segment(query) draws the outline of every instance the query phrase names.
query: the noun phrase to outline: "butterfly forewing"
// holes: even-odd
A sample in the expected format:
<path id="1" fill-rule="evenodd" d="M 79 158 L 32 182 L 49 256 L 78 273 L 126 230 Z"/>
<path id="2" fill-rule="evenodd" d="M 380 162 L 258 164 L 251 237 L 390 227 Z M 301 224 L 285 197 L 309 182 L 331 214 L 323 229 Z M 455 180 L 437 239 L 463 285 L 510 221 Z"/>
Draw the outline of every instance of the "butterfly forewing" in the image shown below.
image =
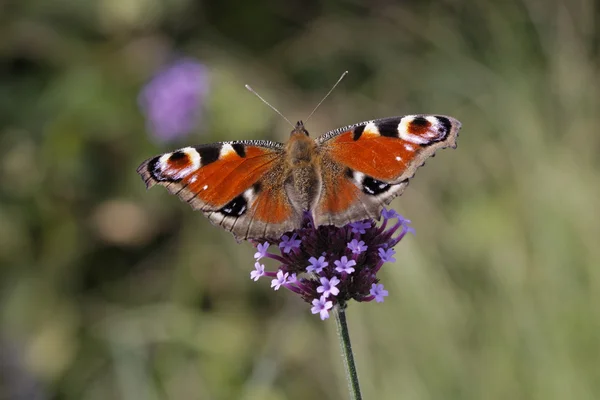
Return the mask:
<path id="1" fill-rule="evenodd" d="M 460 124 L 456 119 L 445 116 L 423 115 L 413 115 L 374 120 L 352 125 L 329 132 L 317 139 L 325 168 L 323 174 L 324 189 L 327 194 L 323 196 L 315 213 L 318 222 L 325 223 L 343 224 L 346 219 L 354 220 L 370 217 L 378 216 L 381 209 L 395 197 L 400 195 L 419 166 L 438 149 L 446 147 L 455 147 Z"/>
<path id="2" fill-rule="evenodd" d="M 412 115 L 414 116 L 395 117 L 363 122 L 333 131 L 327 133 L 318 139 L 325 152 L 335 160 L 370 177 L 390 183 L 397 183 L 411 177 L 419 166 L 439 148 L 448 147 L 455 147 L 455 141 L 460 125 L 458 121 L 450 117 L 444 116 L 422 115 Z"/>
<path id="3" fill-rule="evenodd" d="M 280 143 L 264 141 L 241 141 L 218 143 L 185 148 L 151 158 L 140 165 L 138 172 L 149 187 L 158 184 L 164 186 L 171 192 L 190 204 L 195 209 L 199 209 L 214 223 L 230 231 L 239 239 L 282 233 L 286 230 L 291 229 L 296 222 L 296 216 L 283 190 L 283 183 L 277 184 L 277 178 L 273 172 L 282 169 L 284 150 Z"/>

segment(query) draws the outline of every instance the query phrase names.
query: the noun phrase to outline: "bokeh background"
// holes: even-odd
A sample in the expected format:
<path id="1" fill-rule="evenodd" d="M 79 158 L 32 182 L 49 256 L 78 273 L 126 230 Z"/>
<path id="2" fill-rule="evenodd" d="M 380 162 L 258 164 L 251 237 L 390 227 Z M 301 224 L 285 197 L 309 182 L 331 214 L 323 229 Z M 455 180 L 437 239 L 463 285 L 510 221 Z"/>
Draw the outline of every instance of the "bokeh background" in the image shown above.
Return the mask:
<path id="1" fill-rule="evenodd" d="M 423 1 L 303 1 L 204 2 L 188 0 L 10 0 L 0 2 L 0 399 L 343 399 L 348 395 L 333 320 L 322 322 L 302 301 L 286 291 L 272 292 L 268 281 L 250 282 L 254 249 L 247 243 L 240 243 L 159 187 L 148 192 L 134 170 L 144 158 L 185 145 L 237 139 L 286 140 L 291 128 L 243 87 L 248 82 L 292 120 L 304 119 L 344 70 L 351 72 L 308 123 L 313 136 L 344 125 L 378 117 L 416 113 L 450 114 L 463 122 L 458 149 L 442 151 L 424 167 L 393 206 L 412 221 L 417 233 L 399 243 L 396 265 L 387 265 L 380 275 L 390 294 L 384 303 L 352 304 L 347 312 L 364 394 L 366 399 L 600 399 L 600 168 L 599 3 L 593 0 Z M 189 66 L 173 76 L 186 79 L 160 81 L 169 67 L 182 64 Z"/>

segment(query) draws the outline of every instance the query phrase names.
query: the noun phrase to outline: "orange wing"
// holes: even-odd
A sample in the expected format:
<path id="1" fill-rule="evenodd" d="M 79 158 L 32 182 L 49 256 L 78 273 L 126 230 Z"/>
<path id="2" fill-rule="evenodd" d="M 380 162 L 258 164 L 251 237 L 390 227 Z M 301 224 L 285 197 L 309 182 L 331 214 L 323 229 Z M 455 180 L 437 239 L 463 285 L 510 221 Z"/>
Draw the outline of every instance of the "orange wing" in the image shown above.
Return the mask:
<path id="1" fill-rule="evenodd" d="M 364 122 L 328 132 L 317 140 L 323 159 L 323 193 L 315 214 L 318 223 L 328 222 L 341 225 L 350 220 L 378 217 L 382 207 L 389 203 L 395 197 L 401 194 L 418 167 L 422 165 L 437 149 L 456 146 L 456 138 L 461 125 L 456 119 L 444 116 L 422 115 L 395 117 Z"/>
<path id="2" fill-rule="evenodd" d="M 265 141 L 241 141 L 219 143 L 185 148 L 146 160 L 137 170 L 149 187 L 158 184 L 164 186 L 171 192 L 190 204 L 195 209 L 199 209 L 215 224 L 219 225 L 232 232 L 237 239 L 242 239 L 274 236 L 294 228 L 298 218 L 283 189 L 283 178 L 277 172 L 281 172 L 284 152 L 282 144 Z"/>

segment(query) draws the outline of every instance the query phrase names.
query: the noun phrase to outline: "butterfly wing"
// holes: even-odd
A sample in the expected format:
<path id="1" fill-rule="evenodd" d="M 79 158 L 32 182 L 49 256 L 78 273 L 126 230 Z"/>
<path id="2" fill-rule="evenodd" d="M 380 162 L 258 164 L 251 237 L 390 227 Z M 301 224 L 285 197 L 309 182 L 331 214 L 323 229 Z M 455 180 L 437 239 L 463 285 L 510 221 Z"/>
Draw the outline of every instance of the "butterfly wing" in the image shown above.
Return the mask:
<path id="1" fill-rule="evenodd" d="M 456 138 L 461 125 L 456 119 L 445 116 L 421 115 L 411 115 L 369 121 L 341 128 L 327 133 L 316 140 L 322 156 L 323 174 L 323 192 L 315 213 L 315 219 L 318 224 L 326 223 L 340 225 L 365 218 L 378 218 L 382 207 L 390 203 L 393 198 L 400 195 L 419 166 L 437 150 L 446 147 L 456 147 Z"/>
<path id="2" fill-rule="evenodd" d="M 287 231 L 297 227 L 301 218 L 292 207 L 284 190 L 285 168 L 283 144 L 266 141 L 238 141 L 211 144 L 184 148 L 148 159 L 141 164 L 137 171 L 145 182 L 148 188 L 156 184 L 161 185 L 197 210 L 201 210 L 213 223 L 231 231 L 238 240 L 251 238 L 276 237 Z"/>

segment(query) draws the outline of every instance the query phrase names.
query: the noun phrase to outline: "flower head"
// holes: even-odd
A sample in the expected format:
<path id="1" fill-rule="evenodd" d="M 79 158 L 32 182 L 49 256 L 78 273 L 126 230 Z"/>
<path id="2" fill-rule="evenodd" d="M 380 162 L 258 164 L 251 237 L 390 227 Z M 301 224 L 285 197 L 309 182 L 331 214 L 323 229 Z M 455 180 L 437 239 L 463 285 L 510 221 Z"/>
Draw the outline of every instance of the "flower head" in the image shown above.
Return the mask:
<path id="1" fill-rule="evenodd" d="M 292 273 L 288 278 L 287 280 L 287 284 L 294 284 L 298 282 L 297 275 L 296 273 Z"/>
<path id="2" fill-rule="evenodd" d="M 371 288 L 370 291 L 371 296 L 375 297 L 376 302 L 382 302 L 384 301 L 384 297 L 388 296 L 388 291 L 384 289 L 384 288 L 383 284 L 377 284 L 373 283 Z"/>
<path id="3" fill-rule="evenodd" d="M 324 256 L 322 256 L 318 258 L 312 257 L 309 260 L 310 265 L 306 267 L 306 271 L 309 272 L 321 273 L 323 269 L 329 265 L 330 264 L 326 261 Z"/>
<path id="4" fill-rule="evenodd" d="M 315 314 L 319 313 L 321 320 L 325 320 L 325 319 L 329 318 L 329 311 L 333 306 L 332 301 L 327 301 L 326 296 L 322 296 L 318 299 L 314 299 L 312 302 L 313 307 L 311 309 L 311 313 Z"/>
<path id="5" fill-rule="evenodd" d="M 388 220 L 398 218 L 403 218 L 393 209 L 388 209 L 384 207 L 381 213 L 381 216 L 386 220 Z"/>
<path id="6" fill-rule="evenodd" d="M 208 92 L 209 80 L 207 69 L 204 65 L 191 58 L 182 58 L 166 66 L 153 77 L 140 92 L 139 99 L 139 105 L 146 118 L 149 129 L 158 140 L 165 141 L 177 139 L 190 133 L 199 121 L 202 105 Z"/>
<path id="7" fill-rule="evenodd" d="M 379 256 L 383 262 L 394 262 L 397 260 L 392 256 L 394 256 L 396 252 L 391 248 L 386 249 L 382 248 L 378 249 Z"/>
<path id="8" fill-rule="evenodd" d="M 357 239 L 353 239 L 347 246 L 352 252 L 354 254 L 360 254 L 367 250 L 367 246 L 366 246 L 364 241 L 358 241 Z"/>
<path id="9" fill-rule="evenodd" d="M 367 221 L 358 221 L 350 224 L 353 233 L 357 233 L 362 234 L 366 233 L 366 229 L 370 228 L 371 226 L 371 222 Z"/>
<path id="10" fill-rule="evenodd" d="M 287 235 L 282 236 L 281 241 L 279 244 L 279 248 L 285 253 L 290 253 L 291 250 L 295 248 L 299 248 L 301 243 L 301 240 L 297 239 L 298 235 L 295 233 L 290 237 Z"/>
<path id="11" fill-rule="evenodd" d="M 335 276 L 330 279 L 321 276 L 320 280 L 321 286 L 317 287 L 317 292 L 322 294 L 326 299 L 329 295 L 335 296 L 339 293 L 339 289 L 336 287 L 341 281 Z"/>
<path id="12" fill-rule="evenodd" d="M 251 279 L 257 282 L 259 278 L 265 275 L 265 267 L 264 265 L 259 263 L 260 262 L 255 262 L 255 270 L 250 273 Z"/>
<path id="13" fill-rule="evenodd" d="M 340 227 L 331 225 L 315 226 L 311 218 L 307 215 L 303 226 L 295 231 L 284 234 L 279 241 L 256 242 L 257 250 L 255 254 L 255 269 L 250 276 L 256 280 L 262 276 L 272 277 L 271 287 L 277 290 L 283 287 L 301 296 L 307 303 L 311 304 L 311 313 L 320 315 L 321 319 L 327 319 L 332 308 L 337 305 L 345 307 L 350 300 L 361 302 L 382 302 L 389 292 L 380 284 L 377 275 L 384 263 L 395 261 L 393 248 L 411 229 L 408 221 L 392 210 L 384 210 L 383 221 L 379 226 L 372 220 L 363 220 Z M 263 258 L 272 259 L 280 263 L 277 272 L 265 272 L 258 260 Z M 281 254 L 268 253 L 269 244 L 276 244 Z M 396 222 L 389 221 L 397 218 Z"/>
<path id="14" fill-rule="evenodd" d="M 257 261 L 266 256 L 267 251 L 270 245 L 268 242 L 264 242 L 263 244 L 258 244 L 257 247 L 257 251 L 254 255 L 254 257 Z"/>
<path id="15" fill-rule="evenodd" d="M 289 273 L 285 273 L 281 270 L 280 269 L 277 273 L 276 278 L 272 280 L 271 285 L 272 288 L 276 291 L 280 289 L 280 287 L 288 283 L 288 281 Z"/>
<path id="16" fill-rule="evenodd" d="M 353 260 L 348 260 L 346 256 L 342 256 L 340 260 L 333 261 L 336 266 L 335 270 L 340 273 L 343 273 L 350 274 L 356 270 L 352 267 L 356 265 L 356 262 Z"/>

